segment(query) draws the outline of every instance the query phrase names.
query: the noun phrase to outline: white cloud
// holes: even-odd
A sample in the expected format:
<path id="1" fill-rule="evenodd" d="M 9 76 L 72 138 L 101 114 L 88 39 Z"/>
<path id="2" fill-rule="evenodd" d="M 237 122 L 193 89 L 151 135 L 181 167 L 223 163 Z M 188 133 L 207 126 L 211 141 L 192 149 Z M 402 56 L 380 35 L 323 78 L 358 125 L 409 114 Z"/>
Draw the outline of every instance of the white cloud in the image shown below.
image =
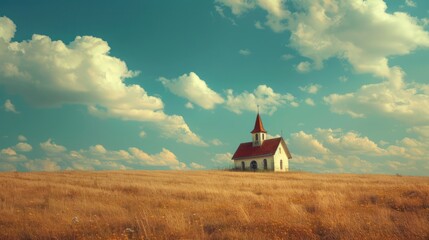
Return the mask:
<path id="1" fill-rule="evenodd" d="M 345 76 L 341 76 L 337 79 L 342 82 L 347 82 L 348 80 L 349 79 Z"/>
<path id="2" fill-rule="evenodd" d="M 6 42 L 8 42 L 12 39 L 14 35 L 16 30 L 16 26 L 9 18 L 5 17 L 0 17 L 0 39 L 2 39 Z"/>
<path id="3" fill-rule="evenodd" d="M 106 149 L 102 144 L 97 144 L 86 149 L 74 150 L 68 151 L 66 147 L 53 143 L 49 138 L 48 141 L 41 143 L 40 145 L 45 155 L 40 158 L 33 159 L 29 159 L 24 155 L 20 154 L 12 148 L 17 148 L 17 147 L 1 149 L 0 154 L 0 158 L 15 168 L 19 167 L 24 168 L 30 171 L 47 171 L 70 170 L 110 170 L 137 169 L 144 166 L 161 167 L 166 167 L 172 169 L 187 169 L 186 164 L 179 161 L 174 153 L 164 147 L 161 152 L 154 154 L 147 153 L 139 148 L 131 147 L 126 150 L 112 150 Z M 1 165 L 0 170 L 6 170 Z"/>
<path id="4" fill-rule="evenodd" d="M 266 113 L 272 115 L 279 107 L 288 103 L 293 105 L 295 98 L 294 96 L 288 93 L 284 95 L 277 93 L 271 88 L 265 85 L 260 85 L 251 93 L 246 91 L 238 95 L 234 95 L 233 90 L 231 89 L 226 90 L 226 108 L 231 111 L 235 113 L 240 114 L 244 111 L 257 112 L 257 105 L 260 105 L 260 113 Z"/>
<path id="5" fill-rule="evenodd" d="M 175 138 L 178 142 L 195 145 L 200 146 L 207 146 L 209 145 L 199 138 L 196 134 L 191 131 L 189 127 L 185 122 L 182 116 L 172 115 L 174 116 L 169 116 L 163 121 L 158 123 L 160 130 L 160 136 L 168 138 Z"/>
<path id="6" fill-rule="evenodd" d="M 254 24 L 257 29 L 264 29 L 264 28 L 260 21 L 256 21 L 255 24 Z"/>
<path id="7" fill-rule="evenodd" d="M 194 162 L 193 161 L 190 165 L 191 168 L 196 169 L 202 169 L 206 168 L 206 167 L 200 164 Z"/>
<path id="8" fill-rule="evenodd" d="M 380 83 L 364 85 L 355 92 L 343 94 L 332 94 L 324 98 L 324 101 L 330 105 L 331 111 L 340 114 L 347 114 L 353 117 L 364 117 L 368 115 L 379 115 L 390 118 L 394 118 L 408 123 L 417 124 L 424 124 L 429 122 L 429 108 L 421 106 L 429 106 L 429 85 L 421 84 L 408 84 L 403 81 L 401 69 L 397 69 L 397 77 L 388 80 Z"/>
<path id="9" fill-rule="evenodd" d="M 306 73 L 310 71 L 311 71 L 311 63 L 307 61 L 303 61 L 305 62 L 301 62 L 296 66 L 296 70 L 301 73 Z"/>
<path id="10" fill-rule="evenodd" d="M 225 15 L 227 14 L 224 13 L 224 9 L 221 6 L 215 5 L 215 10 L 222 18 L 226 19 L 232 23 L 233 25 L 237 25 L 234 19 L 231 18 Z"/>
<path id="11" fill-rule="evenodd" d="M 210 160 L 218 167 L 228 167 L 233 165 L 233 161 L 231 160 L 232 156 L 232 154 L 228 152 L 227 153 L 215 154 L 215 156 Z"/>
<path id="12" fill-rule="evenodd" d="M 416 7 L 416 3 L 412 0 L 405 0 L 406 5 L 410 7 Z"/>
<path id="13" fill-rule="evenodd" d="M 142 139 L 143 138 L 146 136 L 146 132 L 144 131 L 140 131 L 139 135 Z"/>
<path id="14" fill-rule="evenodd" d="M 40 143 L 40 147 L 48 154 L 56 154 L 64 152 L 67 150 L 64 146 L 59 145 L 55 144 L 50 138 L 45 142 Z"/>
<path id="15" fill-rule="evenodd" d="M 332 151 L 338 153 L 359 154 L 363 154 L 380 156 L 385 154 L 385 150 L 381 149 L 376 143 L 372 141 L 367 137 L 361 137 L 359 133 L 351 131 L 345 133 L 340 129 L 326 129 L 316 128 L 316 135 L 319 140 Z"/>
<path id="16" fill-rule="evenodd" d="M 32 150 L 32 146 L 30 144 L 23 142 L 18 143 L 14 148 L 17 151 L 24 152 L 28 152 Z"/>
<path id="17" fill-rule="evenodd" d="M 382 0 L 364 1 L 360 0 L 340 1 L 336 0 L 328 1 L 324 0 L 304 1 L 295 0 L 287 2 L 295 7 L 293 15 L 287 10 L 286 1 L 277 0 L 273 1 L 266 0 L 250 1 L 225 0 L 221 2 L 226 6 L 231 8 L 233 13 L 237 15 L 258 7 L 267 11 L 267 24 L 273 31 L 278 32 L 287 30 L 291 32 L 290 46 L 298 50 L 300 54 L 313 60 L 315 68 L 322 68 L 324 60 L 334 57 L 348 60 L 357 72 L 373 74 L 384 77 L 390 77 L 392 73 L 388 63 L 388 57 L 407 54 L 419 47 L 429 47 L 429 34 L 418 24 L 416 19 L 403 12 L 388 13 L 386 3 Z M 297 69 L 307 70 L 308 64 L 297 65 Z"/>
<path id="18" fill-rule="evenodd" d="M 57 171 L 61 170 L 61 168 L 56 161 L 54 161 L 50 159 L 45 159 L 43 160 L 32 160 L 28 161 L 23 165 L 30 171 Z"/>
<path id="19" fill-rule="evenodd" d="M 285 54 L 281 56 L 281 59 L 285 61 L 287 61 L 294 58 L 294 55 L 290 54 Z"/>
<path id="20" fill-rule="evenodd" d="M 308 99 L 305 99 L 305 103 L 310 106 L 315 106 L 314 100 L 310 98 L 306 98 Z"/>
<path id="21" fill-rule="evenodd" d="M 311 94 L 315 94 L 320 90 L 321 86 L 322 85 L 316 84 L 311 84 L 303 87 L 299 87 L 300 90 L 307 93 Z"/>
<path id="22" fill-rule="evenodd" d="M 211 142 L 211 144 L 215 146 L 219 146 L 223 144 L 221 140 L 217 139 L 213 139 Z"/>
<path id="23" fill-rule="evenodd" d="M 16 109 L 14 105 L 11 101 L 12 100 L 7 99 L 4 104 L 4 108 L 6 112 L 20 113 L 16 110 Z"/>
<path id="24" fill-rule="evenodd" d="M 21 135 L 18 136 L 18 141 L 22 142 L 26 142 L 27 140 L 27 138 L 25 136 Z"/>
<path id="25" fill-rule="evenodd" d="M 216 104 L 220 104 L 224 102 L 223 98 L 217 93 L 208 87 L 208 86 L 204 80 L 200 79 L 198 75 L 193 72 L 188 73 L 190 74 L 185 74 L 176 79 L 169 80 L 165 78 L 161 77 L 160 80 L 165 87 L 169 89 L 172 93 L 185 98 L 189 100 L 189 101 L 198 105 L 205 109 L 213 109 Z"/>
<path id="26" fill-rule="evenodd" d="M 407 132 L 411 133 L 415 133 L 416 134 L 420 137 L 427 138 L 429 139 L 429 125 L 424 125 L 426 126 L 415 126 L 411 128 L 407 129 Z"/>
<path id="27" fill-rule="evenodd" d="M 240 55 L 247 56 L 251 55 L 251 51 L 248 49 L 240 49 L 239 52 Z"/>
<path id="28" fill-rule="evenodd" d="M 8 166 L 10 165 L 8 164 L 19 163 L 26 160 L 27 158 L 22 154 L 17 153 L 13 148 L 14 147 L 7 147 L 9 148 L 2 149 L 0 152 L 0 160 Z"/>
<path id="29" fill-rule="evenodd" d="M 192 103 L 191 102 L 187 102 L 185 105 L 185 107 L 189 109 L 193 109 L 194 107 Z"/>
<path id="30" fill-rule="evenodd" d="M 292 168 L 324 172 L 373 172 L 384 173 L 393 171 L 410 174 L 426 174 L 424 168 L 429 152 L 429 138 L 421 135 L 417 138 L 406 137 L 392 144 L 383 141 L 383 146 L 380 146 L 366 136 L 362 136 L 358 133 L 353 131 L 346 132 L 340 129 L 325 129 L 317 128 L 314 134 L 306 133 L 302 131 L 291 134 L 291 139 L 288 144 L 293 157 L 291 161 Z"/>
<path id="31" fill-rule="evenodd" d="M 109 55 L 110 48 L 107 42 L 99 38 L 90 36 L 78 36 L 71 43 L 66 44 L 59 40 L 54 42 L 47 36 L 34 34 L 31 40 L 19 42 L 10 42 L 15 30 L 13 22 L 6 17 L 0 17 L 0 39 L 4 40 L 0 46 L 0 84 L 9 90 L 21 95 L 30 104 L 40 107 L 48 107 L 61 106 L 67 104 L 80 104 L 88 107 L 89 113 L 101 117 L 113 117 L 128 120 L 157 123 L 156 125 L 164 131 L 162 122 L 167 121 L 169 129 L 173 128 L 170 118 L 178 118 L 182 119 L 176 127 L 175 133 L 192 134 L 191 138 L 197 140 L 196 142 L 186 141 L 190 144 L 199 144 L 200 138 L 190 131 L 178 131 L 186 124 L 180 116 L 169 116 L 163 112 L 164 104 L 159 97 L 151 96 L 139 85 L 134 84 L 128 85 L 123 80 L 137 76 L 138 72 L 128 70 L 125 61 Z M 179 137 L 184 138 L 189 137 L 185 135 Z"/>
<path id="32" fill-rule="evenodd" d="M 254 3 L 252 1 L 244 0 L 216 0 L 216 2 L 224 5 L 231 8 L 232 13 L 236 15 L 239 15 L 254 7 Z"/>
<path id="33" fill-rule="evenodd" d="M 1 154 L 12 156 L 13 156 L 17 155 L 16 151 L 11 148 L 6 148 L 1 150 Z"/>
<path id="34" fill-rule="evenodd" d="M 173 169 L 181 169 L 186 168 L 186 164 L 185 164 L 181 162 L 177 159 L 176 155 L 167 149 L 163 148 L 161 152 L 158 154 L 154 154 L 152 155 L 145 152 L 137 148 L 133 147 L 128 149 L 131 155 L 134 159 L 138 160 L 140 164 L 152 166 L 167 166 Z"/>
<path id="35" fill-rule="evenodd" d="M 313 135 L 301 131 L 297 133 L 293 133 L 291 136 L 291 140 L 290 144 L 291 148 L 300 153 L 304 153 L 323 154 L 327 154 L 329 151 L 323 144 L 316 139 Z"/>

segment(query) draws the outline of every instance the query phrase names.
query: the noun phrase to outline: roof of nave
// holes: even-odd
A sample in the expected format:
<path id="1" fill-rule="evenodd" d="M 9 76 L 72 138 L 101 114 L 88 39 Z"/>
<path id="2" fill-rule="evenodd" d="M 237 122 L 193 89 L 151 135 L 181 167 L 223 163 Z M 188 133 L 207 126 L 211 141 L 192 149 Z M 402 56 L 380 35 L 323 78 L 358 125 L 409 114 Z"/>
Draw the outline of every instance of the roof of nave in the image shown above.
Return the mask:
<path id="1" fill-rule="evenodd" d="M 279 137 L 281 138 L 276 138 L 265 140 L 261 146 L 253 146 L 252 142 L 241 143 L 234 154 L 232 158 L 233 159 L 240 159 L 245 158 L 266 156 L 270 156 L 274 155 L 280 143 L 281 144 L 282 144 L 285 152 L 288 158 L 288 159 L 292 158 L 290 153 L 285 142 L 284 142 L 283 138 Z"/>

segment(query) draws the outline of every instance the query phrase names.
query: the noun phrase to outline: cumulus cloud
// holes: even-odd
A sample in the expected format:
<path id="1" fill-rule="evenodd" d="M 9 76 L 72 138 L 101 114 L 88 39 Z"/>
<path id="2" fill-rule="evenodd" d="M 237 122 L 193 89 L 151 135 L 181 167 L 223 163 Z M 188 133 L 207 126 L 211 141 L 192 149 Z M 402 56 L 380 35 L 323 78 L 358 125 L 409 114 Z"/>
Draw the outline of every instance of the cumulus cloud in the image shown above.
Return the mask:
<path id="1" fill-rule="evenodd" d="M 90 113 L 100 117 L 113 117 L 125 120 L 131 120 L 145 122 L 155 122 L 159 128 L 163 128 L 162 122 L 167 121 L 171 130 L 171 118 L 179 119 L 175 132 L 179 134 L 192 134 L 191 138 L 197 142 L 186 141 L 190 144 L 199 144 L 202 140 L 190 131 L 180 131 L 184 124 L 189 129 L 182 117 L 163 113 L 164 104 L 159 97 L 151 96 L 139 85 L 133 84 L 129 85 L 125 84 L 124 80 L 135 76 L 139 73 L 129 70 L 124 61 L 109 54 L 110 48 L 107 42 L 99 38 L 90 36 L 77 36 L 71 43 L 67 44 L 59 40 L 55 41 L 44 35 L 34 34 L 30 40 L 19 42 L 11 42 L 15 31 L 15 26 L 11 20 L 6 17 L 0 17 L 0 84 L 10 91 L 20 95 L 29 103 L 38 107 L 50 107 L 61 106 L 65 104 L 79 104 L 87 106 Z M 188 136 L 180 136 L 185 139 Z"/>
<path id="2" fill-rule="evenodd" d="M 232 164 L 233 166 L 233 161 L 231 160 L 232 156 L 232 154 L 228 152 L 226 153 L 215 154 L 215 155 L 211 160 L 215 165 L 217 167 L 230 167 Z"/>
<path id="3" fill-rule="evenodd" d="M 215 146 L 219 146 L 223 144 L 221 140 L 217 139 L 213 139 L 212 141 L 211 139 L 211 144 Z"/>
<path id="4" fill-rule="evenodd" d="M 146 132 L 144 131 L 140 131 L 139 135 L 142 139 L 143 138 L 146 136 Z"/>
<path id="5" fill-rule="evenodd" d="M 324 98 L 325 102 L 330 105 L 331 111 L 340 114 L 347 114 L 354 118 L 365 117 L 369 115 L 380 115 L 385 117 L 394 118 L 407 123 L 416 124 L 423 124 L 429 122 L 429 108 L 421 106 L 429 106 L 429 86 L 425 84 L 411 84 L 404 82 L 401 70 L 397 68 L 397 76 L 381 83 L 363 85 L 361 88 L 354 92 L 343 94 L 332 94 Z"/>
<path id="6" fill-rule="evenodd" d="M 282 60 L 286 61 L 290 60 L 294 58 L 294 55 L 290 54 L 283 54 L 281 57 Z"/>
<path id="7" fill-rule="evenodd" d="M 299 87 L 300 90 L 307 93 L 311 94 L 315 94 L 320 90 L 321 86 L 322 85 L 316 84 L 311 84 L 303 87 Z"/>
<path id="8" fill-rule="evenodd" d="M 313 99 L 309 98 L 307 98 L 306 100 L 305 98 L 305 103 L 310 106 L 315 106 L 315 103 Z"/>
<path id="9" fill-rule="evenodd" d="M 208 86 L 204 80 L 200 79 L 198 75 L 193 72 L 188 73 L 190 74 L 185 74 L 176 79 L 171 80 L 161 77 L 160 80 L 165 87 L 169 89 L 172 93 L 185 98 L 191 102 L 196 104 L 205 109 L 213 109 L 216 104 L 220 104 L 224 102 L 223 98 L 217 93 L 208 87 Z"/>
<path id="10" fill-rule="evenodd" d="M 226 90 L 226 100 L 225 107 L 229 110 L 235 113 L 240 114 L 244 111 L 256 112 L 258 104 L 260 107 L 260 112 L 272 115 L 279 107 L 288 103 L 292 105 L 295 103 L 295 97 L 289 93 L 285 94 L 276 93 L 273 89 L 265 85 L 260 85 L 251 93 L 245 91 L 239 95 L 235 95 L 232 89 Z"/>
<path id="11" fill-rule="evenodd" d="M 415 2 L 412 0 L 405 0 L 406 5 L 410 7 L 416 7 L 417 6 Z"/>
<path id="12" fill-rule="evenodd" d="M 190 165 L 191 168 L 196 169 L 202 169 L 206 168 L 206 167 L 200 164 L 194 162 L 193 161 Z"/>
<path id="13" fill-rule="evenodd" d="M 388 65 L 388 57 L 407 54 L 419 47 L 429 47 L 429 34 L 418 23 L 416 19 L 403 12 L 397 12 L 391 13 L 387 12 L 387 4 L 382 0 L 365 1 L 357 0 L 344 1 L 336 0 L 331 1 L 319 0 L 310 1 L 254 0 L 249 1 L 225 0 L 219 0 L 221 4 L 231 8 L 233 14 L 238 15 L 259 7 L 267 12 L 267 24 L 273 31 L 278 32 L 287 30 L 291 32 L 290 46 L 298 50 L 300 54 L 313 60 L 315 68 L 322 68 L 324 60 L 334 57 L 345 59 L 352 65 L 357 72 L 369 73 L 388 78 L 391 74 L 391 69 Z M 297 65 L 297 70 L 307 70 L 309 65 L 305 62 Z M 295 13 L 291 14 L 288 9 L 293 8 Z M 411 0 L 406 3 L 413 5 Z"/>
<path id="14" fill-rule="evenodd" d="M 26 142 L 27 140 L 27 138 L 25 136 L 21 135 L 18 136 L 18 141 L 22 142 Z"/>
<path id="15" fill-rule="evenodd" d="M 251 51 L 248 49 L 240 49 L 239 52 L 240 55 L 247 56 L 251 55 Z"/>
<path id="16" fill-rule="evenodd" d="M 376 172 L 380 173 L 393 171 L 405 173 L 420 174 L 424 174 L 424 168 L 429 152 L 429 138 L 422 135 L 416 138 L 406 137 L 391 144 L 384 142 L 382 147 L 369 138 L 354 131 L 345 131 L 341 129 L 327 129 L 317 128 L 313 134 L 301 131 L 296 133 L 291 134 L 291 138 L 288 144 L 293 156 L 291 160 L 294 167 L 298 169 L 309 170 L 323 172 L 354 172 L 359 173 Z"/>
<path id="17" fill-rule="evenodd" d="M 48 154 L 56 154 L 64 152 L 67 150 L 64 146 L 55 144 L 50 138 L 45 142 L 40 143 L 40 146 L 43 151 Z"/>
<path id="18" fill-rule="evenodd" d="M 193 109 L 194 107 L 194 106 L 191 102 L 187 102 L 185 105 L 185 107 L 189 109 Z"/>
<path id="19" fill-rule="evenodd" d="M 148 153 L 139 148 L 133 147 L 126 149 L 114 150 L 106 149 L 103 145 L 99 144 L 91 146 L 86 149 L 74 150 L 69 150 L 64 146 L 53 143 L 50 138 L 46 142 L 42 142 L 40 146 L 44 153 L 40 158 L 28 158 L 19 152 L 24 152 L 29 149 L 19 149 L 21 144 L 27 144 L 22 142 L 15 146 L 0 150 L 0 157 L 4 166 L 0 166 L 0 170 L 4 171 L 12 169 L 18 169 L 32 171 L 47 171 L 70 170 L 110 170 L 139 169 L 147 166 L 151 167 L 174 169 L 187 169 L 186 164 L 179 161 L 176 155 L 166 148 L 162 148 L 161 152 L 153 154 Z"/>
<path id="20" fill-rule="evenodd" d="M 45 159 L 41 160 L 31 160 L 24 163 L 24 167 L 29 171 L 57 171 L 61 170 L 61 168 L 56 161 L 49 159 Z"/>
<path id="21" fill-rule="evenodd" d="M 256 27 L 254 28 L 260 29 L 264 29 L 264 28 L 260 21 L 256 21 L 254 25 Z"/>
<path id="22" fill-rule="evenodd" d="M 296 66 L 296 70 L 301 73 L 306 73 L 310 71 L 311 69 L 311 63 L 307 61 L 303 61 L 305 62 L 301 62 Z"/>
<path id="23" fill-rule="evenodd" d="M 306 153 L 321 154 L 325 154 L 329 153 L 329 150 L 311 134 L 308 134 L 302 131 L 298 132 L 291 135 L 291 141 L 290 146 L 295 150 L 299 152 Z"/>
<path id="24" fill-rule="evenodd" d="M 12 100 L 7 99 L 4 104 L 4 108 L 6 112 L 19 113 L 16 109 L 14 105 L 11 101 Z"/>
<path id="25" fill-rule="evenodd" d="M 23 142 L 18 143 L 14 148 L 17 151 L 24 152 L 28 152 L 32 150 L 32 146 L 30 144 Z"/>
<path id="26" fill-rule="evenodd" d="M 326 129 L 316 128 L 316 134 L 317 138 L 323 142 L 331 151 L 351 154 L 363 154 L 379 156 L 385 154 L 385 150 L 381 149 L 376 143 L 372 141 L 367 137 L 361 137 L 359 133 L 351 131 L 345 133 L 340 129 Z"/>

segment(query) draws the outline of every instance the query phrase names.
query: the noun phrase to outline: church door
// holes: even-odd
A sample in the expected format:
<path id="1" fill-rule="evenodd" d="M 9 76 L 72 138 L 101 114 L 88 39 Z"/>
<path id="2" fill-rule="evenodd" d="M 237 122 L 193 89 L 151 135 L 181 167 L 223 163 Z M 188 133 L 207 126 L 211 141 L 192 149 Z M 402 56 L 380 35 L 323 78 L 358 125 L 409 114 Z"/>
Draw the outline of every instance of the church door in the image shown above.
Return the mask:
<path id="1" fill-rule="evenodd" d="M 255 171 L 257 170 L 258 166 L 257 167 L 257 162 L 256 161 L 252 161 L 250 164 L 250 168 Z"/>

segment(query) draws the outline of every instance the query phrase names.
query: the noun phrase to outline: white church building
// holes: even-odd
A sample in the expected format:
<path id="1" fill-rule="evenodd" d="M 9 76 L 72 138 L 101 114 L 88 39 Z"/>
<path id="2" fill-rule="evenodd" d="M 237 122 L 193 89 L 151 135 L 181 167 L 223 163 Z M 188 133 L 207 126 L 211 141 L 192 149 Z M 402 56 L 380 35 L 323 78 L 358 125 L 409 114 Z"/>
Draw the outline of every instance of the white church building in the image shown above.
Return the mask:
<path id="1" fill-rule="evenodd" d="M 238 147 L 233 156 L 232 159 L 234 161 L 235 169 L 246 171 L 282 171 L 284 172 L 289 170 L 289 161 L 292 157 L 284 140 L 282 137 L 270 139 L 267 139 L 267 132 L 264 128 L 260 116 L 258 112 L 256 119 L 254 128 L 251 132 L 252 136 L 252 141 L 250 142 L 241 143 Z"/>

